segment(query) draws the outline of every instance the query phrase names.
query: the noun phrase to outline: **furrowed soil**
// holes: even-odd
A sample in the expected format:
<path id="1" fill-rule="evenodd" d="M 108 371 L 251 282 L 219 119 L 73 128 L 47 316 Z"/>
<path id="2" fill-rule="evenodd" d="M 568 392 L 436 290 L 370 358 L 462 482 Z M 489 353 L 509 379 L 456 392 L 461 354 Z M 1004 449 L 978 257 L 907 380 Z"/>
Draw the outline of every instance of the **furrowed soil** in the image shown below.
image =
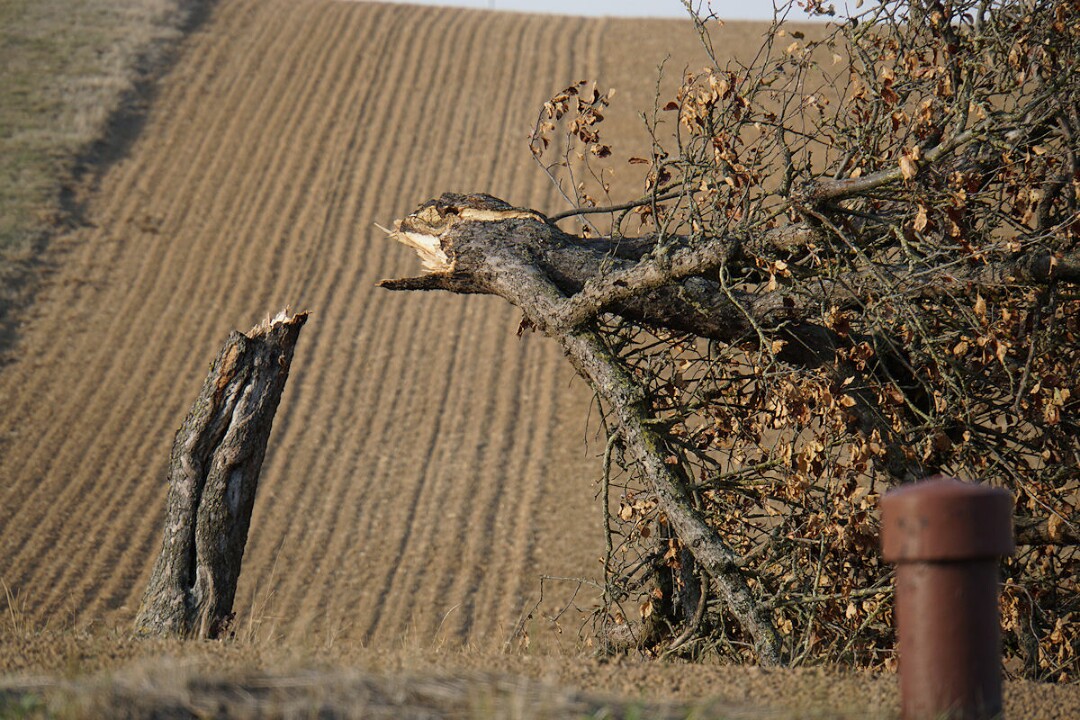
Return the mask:
<path id="1" fill-rule="evenodd" d="M 172 71 L 161 82 L 141 133 L 104 172 L 79 228 L 57 236 L 49 250 L 55 268 L 20 327 L 11 360 L 0 371 L 0 576 L 9 592 L 0 638 L 0 671 L 25 678 L 7 685 L 77 693 L 83 686 L 54 678 L 108 670 L 107 702 L 123 702 L 125 687 L 156 688 L 162 704 L 192 702 L 192 665 L 240 674 L 236 688 L 296 687 L 290 664 L 360 667 L 399 678 L 404 670 L 446 674 L 494 689 L 481 673 L 508 672 L 659 702 L 715 695 L 804 713 L 810 698 L 854 717 L 896 715 L 895 679 L 770 673 L 590 660 L 577 636 L 597 593 L 573 579 L 546 579 L 540 609 L 540 578 L 597 578 L 603 546 L 597 490 L 601 444 L 590 394 L 551 341 L 518 329 L 519 315 L 501 299 L 381 291 L 377 280 L 419 273 L 416 257 L 377 230 L 442 191 L 489 192 L 516 204 L 554 213 L 567 207 L 528 153 L 526 137 L 544 100 L 584 77 L 619 91 L 603 130 L 622 156 L 647 154 L 648 138 L 635 112 L 652 107 L 659 63 L 673 79 L 706 61 L 690 22 L 568 18 L 323 0 L 221 0 L 186 42 Z M 126 635 L 161 541 L 166 463 L 174 434 L 225 337 L 288 305 L 314 312 L 300 340 L 265 461 L 237 601 L 237 640 L 209 645 L 130 640 Z M 1074 691 L 1010 685 L 1010 708 L 1027 717 L 1071 717 L 1080 704 Z M 719 52 L 756 49 L 763 26 L 729 24 L 712 38 Z M 503 702 L 533 703 L 535 691 L 462 692 L 469 713 Z M 640 194 L 639 175 L 627 168 L 612 187 L 616 200 Z M 552 712 L 590 712 L 601 705 L 567 705 L 549 692 Z M 332 681 L 356 688 L 368 681 L 332 673 Z"/>

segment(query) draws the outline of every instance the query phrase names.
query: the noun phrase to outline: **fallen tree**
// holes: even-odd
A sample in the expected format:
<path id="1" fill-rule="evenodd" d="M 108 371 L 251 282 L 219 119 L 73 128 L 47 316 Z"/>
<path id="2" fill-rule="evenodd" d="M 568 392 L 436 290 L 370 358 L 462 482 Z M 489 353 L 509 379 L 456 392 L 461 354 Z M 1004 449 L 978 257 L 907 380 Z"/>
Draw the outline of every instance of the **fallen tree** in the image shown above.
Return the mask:
<path id="1" fill-rule="evenodd" d="M 737 238 L 707 239 L 691 244 L 680 238 L 660 258 L 641 251 L 654 241 L 640 238 L 629 252 L 610 239 L 588 239 L 566 234 L 536 210 L 519 209 L 491 196 L 445 194 L 397 222 L 391 237 L 416 250 L 430 274 L 379 283 L 389 290 L 435 290 L 501 296 L 522 310 L 525 324 L 558 339 L 573 364 L 615 414 L 620 441 L 641 468 L 679 540 L 718 584 L 727 607 L 753 638 L 760 663 L 774 664 L 780 661 L 780 643 L 775 628 L 750 589 L 740 567 L 740 559 L 693 506 L 689 496 L 691 483 L 678 464 L 667 463 L 669 453 L 662 435 L 651 427 L 655 420 L 643 389 L 626 371 L 599 334 L 593 321 L 600 312 L 611 313 L 653 326 L 731 342 L 742 338 L 754 325 L 782 327 L 783 337 L 811 337 L 825 330 L 809 320 L 813 313 L 787 300 L 783 293 L 739 299 L 702 274 L 737 261 L 742 243 Z M 1080 268 L 1077 255 L 1058 260 L 1052 274 L 1046 257 L 1015 261 L 1009 266 L 913 273 L 921 279 L 910 282 L 909 296 L 937 297 L 948 284 L 978 285 L 983 293 L 1018 277 L 1044 284 L 1061 275 L 1075 282 Z M 821 347 L 809 353 L 789 353 L 786 361 L 807 367 L 818 366 Z M 1025 524 L 1028 532 L 1022 539 L 1051 542 L 1032 534 L 1036 529 Z"/>
<path id="2" fill-rule="evenodd" d="M 497 294 L 523 310 L 523 325 L 555 338 L 601 399 L 608 438 L 603 486 L 608 541 L 600 638 L 650 653 L 717 654 L 769 663 L 827 659 L 874 667 L 893 664 L 890 576 L 877 557 L 876 498 L 888 487 L 939 472 L 1007 487 L 1017 497 L 1018 540 L 1026 546 L 1005 570 L 1006 656 L 1028 677 L 1062 680 L 1077 676 L 1080 606 L 1077 503 L 1080 484 L 1080 342 L 1080 215 L 1076 201 L 1080 182 L 1080 89 L 1066 70 L 1080 61 L 1080 3 L 1062 2 L 883 2 L 808 39 L 778 18 L 751 61 L 727 60 L 685 77 L 674 98 L 645 116 L 653 141 L 647 157 L 626 158 L 644 170 L 645 195 L 633 201 L 600 203 L 618 155 L 600 136 L 609 95 L 577 83 L 550 99 L 539 115 L 530 147 L 574 208 L 550 216 L 484 195 L 442 195 L 396 223 L 391 236 L 418 251 L 428 274 L 381 283 L 388 289 Z M 697 22 L 709 54 L 709 16 Z"/>

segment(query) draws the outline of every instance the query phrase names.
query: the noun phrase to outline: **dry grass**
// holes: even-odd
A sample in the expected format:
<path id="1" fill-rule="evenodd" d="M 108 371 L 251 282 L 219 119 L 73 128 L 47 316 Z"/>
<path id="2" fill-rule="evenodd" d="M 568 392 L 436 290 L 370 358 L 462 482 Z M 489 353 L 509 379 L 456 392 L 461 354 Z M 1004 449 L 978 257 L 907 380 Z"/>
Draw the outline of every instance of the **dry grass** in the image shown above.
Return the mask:
<path id="1" fill-rule="evenodd" d="M 616 678 L 618 667 L 602 672 L 610 684 L 582 692 L 557 674 L 539 678 L 520 672 L 521 663 L 507 658 L 507 668 L 496 671 L 477 666 L 475 655 L 444 654 L 442 664 L 412 653 L 370 658 L 360 667 L 278 664 L 267 670 L 221 663 L 221 659 L 206 648 L 203 653 L 188 651 L 183 658 L 161 657 L 129 664 L 116 670 L 72 677 L 40 676 L 0 681 L 0 716 L 82 718 L 112 717 L 353 718 L 510 718 L 526 720 L 545 718 L 696 718 L 782 720 L 801 718 L 893 718 L 891 710 L 869 711 L 865 704 L 844 713 L 815 702 L 804 707 L 766 706 L 752 700 L 711 697 L 686 700 L 654 699 L 627 689 Z M 587 660 L 580 665 L 597 668 Z"/>
<path id="2" fill-rule="evenodd" d="M 123 628 L 98 626 L 84 629 L 72 621 L 41 626 L 27 617 L 18 598 L 7 597 L 7 622 L 0 625 L 0 718 L 57 718 L 76 720 L 105 717 L 144 718 L 453 718 L 470 719 L 615 718 L 787 720 L 837 718 L 895 719 L 894 678 L 795 671 L 791 676 L 768 673 L 752 667 L 694 667 L 626 658 L 599 659 L 570 652 L 557 655 L 500 652 L 469 646 L 450 648 L 438 632 L 431 638 L 410 637 L 391 650 L 336 643 L 321 635 L 287 644 L 266 628 L 273 627 L 272 598 L 260 592 L 251 607 L 265 612 L 229 640 L 205 642 L 133 637 Z"/>
<path id="3" fill-rule="evenodd" d="M 898 716 L 896 677 L 822 668 L 767 671 L 756 667 L 672 664 L 631 657 L 596 658 L 573 650 L 547 655 L 448 644 L 439 632 L 427 638 L 411 635 L 394 648 L 367 647 L 354 643 L 335 643 L 332 635 L 316 634 L 286 642 L 276 633 L 273 594 L 264 590 L 253 593 L 249 620 L 230 640 L 205 642 L 133 637 L 123 626 L 80 626 L 74 619 L 41 624 L 26 613 L 26 601 L 1 588 L 5 602 L 0 605 L 0 718 L 185 718 L 208 717 L 263 718 L 537 718 L 726 718 L 751 720 L 841 719 L 894 720 Z M 1048 720 L 1078 717 L 1080 693 L 1076 687 L 1017 681 L 1005 683 L 1006 714 Z"/>
<path id="4" fill-rule="evenodd" d="M 0 713 L 10 709 L 15 716 L 81 718 L 122 717 L 349 718 L 635 718 L 691 718 L 690 709 L 671 706 L 610 701 L 523 678 L 478 674 L 388 676 L 356 671 L 302 671 L 290 673 L 246 673 L 212 677 L 195 670 L 189 663 L 169 662 L 75 682 L 29 681 L 23 688 L 0 690 Z"/>
<path id="5" fill-rule="evenodd" d="M 107 147 L 110 153 L 122 149 L 124 139 L 108 136 L 122 133 L 139 116 L 141 90 L 160 67 L 172 43 L 204 4 L 197 0 L 7 0 L 0 4 L 0 351 L 11 328 L 13 310 L 27 303 L 33 288 L 33 270 L 38 266 L 48 237 L 58 223 L 77 221 L 78 185 L 91 182 Z"/>
<path id="6" fill-rule="evenodd" d="M 0 578 L 0 587 L 3 591 L 3 599 L 6 603 L 6 612 L 3 619 L 8 625 L 9 632 L 17 636 L 22 636 L 26 634 L 30 625 L 26 611 L 26 599 L 15 595 L 4 581 Z"/>

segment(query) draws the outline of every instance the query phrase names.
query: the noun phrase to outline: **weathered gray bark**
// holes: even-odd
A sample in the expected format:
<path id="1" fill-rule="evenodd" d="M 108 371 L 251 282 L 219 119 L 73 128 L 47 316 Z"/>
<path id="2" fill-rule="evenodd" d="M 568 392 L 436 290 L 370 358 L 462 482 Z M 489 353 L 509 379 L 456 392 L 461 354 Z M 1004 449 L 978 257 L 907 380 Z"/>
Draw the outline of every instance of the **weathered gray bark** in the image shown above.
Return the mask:
<path id="1" fill-rule="evenodd" d="M 460 293 L 491 293 L 485 282 L 489 270 L 486 255 L 510 251 L 528 257 L 529 264 L 544 275 L 563 297 L 550 307 L 545 327 L 566 332 L 602 313 L 612 313 L 632 320 L 726 342 L 739 342 L 759 328 L 783 327 L 794 336 L 816 329 L 823 301 L 839 309 L 858 308 L 864 297 L 900 294 L 911 301 L 962 291 L 991 293 L 994 288 L 1023 282 L 1044 285 L 1053 280 L 1080 282 L 1080 253 L 1022 255 L 1006 262 L 932 267 L 878 265 L 837 278 L 814 278 L 810 292 L 800 283 L 768 293 L 748 292 L 738 288 L 725 289 L 707 276 L 723 266 L 754 265 L 745 253 L 769 255 L 772 248 L 788 251 L 816 237 L 813 229 L 789 225 L 753 238 L 721 237 L 694 239 L 669 237 L 658 247 L 655 238 L 581 238 L 564 232 L 537 212 L 519 209 L 490 196 L 446 194 L 401 221 L 404 229 L 394 235 L 427 258 L 433 274 L 382 282 L 380 286 L 394 290 L 444 290 Z M 429 257 L 412 239 L 427 232 L 439 257 Z M 488 203 L 495 209 L 467 206 Z"/>
<path id="2" fill-rule="evenodd" d="M 261 466 L 273 421 L 288 375 L 299 332 L 307 318 L 306 312 L 293 315 L 287 310 L 244 333 L 233 332 L 216 358 L 197 398 L 175 438 L 169 466 L 165 529 L 162 547 L 136 617 L 135 628 L 138 633 L 213 638 L 225 631 L 229 624 Z"/>
<path id="3" fill-rule="evenodd" d="M 709 525 L 690 500 L 685 478 L 681 477 L 677 466 L 666 464 L 663 440 L 647 425 L 650 418 L 645 393 L 622 368 L 594 331 L 580 329 L 557 338 L 578 370 L 612 409 L 619 423 L 626 448 L 640 464 L 671 526 L 681 541 L 715 580 L 727 607 L 753 639 L 759 662 L 765 666 L 780 663 L 780 640 L 768 611 L 758 603 L 739 566 L 738 557 Z"/>
<path id="4" fill-rule="evenodd" d="M 557 339 L 577 369 L 616 415 L 626 449 L 640 465 L 675 533 L 716 582 L 728 608 L 752 639 L 761 665 L 774 665 L 780 662 L 780 640 L 769 613 L 757 600 L 739 566 L 737 557 L 689 500 L 686 481 L 676 467 L 666 463 L 662 439 L 649 425 L 649 411 L 644 393 L 619 365 L 590 323 L 568 323 L 563 318 L 574 309 L 564 292 L 582 289 L 602 258 L 591 255 L 586 242 L 575 242 L 535 216 L 487 196 L 444 196 L 437 206 L 431 203 L 397 224 L 395 238 L 415 248 L 435 274 L 403 281 L 384 281 L 381 286 L 393 289 L 417 289 L 426 285 L 468 293 L 487 293 L 501 296 L 522 310 L 528 323 Z M 668 313 L 682 312 L 676 305 L 679 296 L 668 297 L 666 288 L 649 296 Z M 623 309 L 640 300 L 627 297 Z M 643 303 L 642 313 L 656 308 Z"/>

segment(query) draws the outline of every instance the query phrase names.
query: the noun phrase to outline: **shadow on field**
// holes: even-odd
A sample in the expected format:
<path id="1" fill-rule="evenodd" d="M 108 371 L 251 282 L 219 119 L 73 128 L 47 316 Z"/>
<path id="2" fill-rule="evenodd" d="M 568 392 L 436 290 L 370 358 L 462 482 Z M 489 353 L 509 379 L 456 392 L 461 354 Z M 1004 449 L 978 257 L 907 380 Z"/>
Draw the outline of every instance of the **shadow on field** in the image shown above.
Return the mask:
<path id="1" fill-rule="evenodd" d="M 70 161 L 66 178 L 58 178 L 58 213 L 35 232 L 26 251 L 16 258 L 4 258 L 0 271 L 0 368 L 9 363 L 19 335 L 19 326 L 45 280 L 55 271 L 60 258 L 46 260 L 46 252 L 57 235 L 89 224 L 86 218 L 86 204 L 96 188 L 100 179 L 112 165 L 127 156 L 146 124 L 150 109 L 158 91 L 158 82 L 172 67 L 182 51 L 183 38 L 203 25 L 211 15 L 217 0 L 178 0 L 182 13 L 176 29 L 180 34 L 176 38 L 151 44 L 137 56 L 132 69 L 133 83 L 117 99 L 98 136 Z"/>
<path id="2" fill-rule="evenodd" d="M 75 158 L 71 181 L 62 187 L 61 200 L 63 213 L 81 225 L 88 193 L 77 191 L 83 187 L 92 189 L 98 178 L 114 164 L 128 155 L 135 141 L 141 133 L 149 116 L 149 110 L 158 92 L 158 82 L 172 67 L 182 51 L 183 38 L 203 25 L 211 14 L 218 0 L 187 0 L 181 3 L 184 8 L 184 16 L 176 29 L 181 33 L 178 39 L 146 48 L 136 61 L 134 71 L 135 80 L 130 88 L 122 94 L 116 108 L 109 116 L 101 136 Z"/>

